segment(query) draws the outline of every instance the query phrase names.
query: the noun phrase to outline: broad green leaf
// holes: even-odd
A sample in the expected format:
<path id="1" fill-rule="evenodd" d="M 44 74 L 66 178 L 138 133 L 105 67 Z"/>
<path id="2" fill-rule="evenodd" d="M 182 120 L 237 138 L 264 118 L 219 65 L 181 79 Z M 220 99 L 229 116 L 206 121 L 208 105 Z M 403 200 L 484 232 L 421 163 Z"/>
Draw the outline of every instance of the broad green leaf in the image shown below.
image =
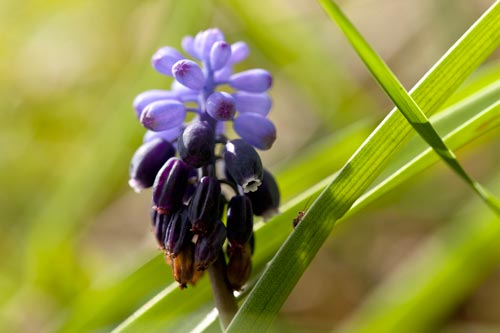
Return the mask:
<path id="1" fill-rule="evenodd" d="M 287 239 L 263 274 L 228 328 L 228 332 L 263 332 L 267 330 L 296 283 L 334 227 L 336 220 L 343 216 L 379 174 L 389 159 L 408 137 L 412 130 L 397 109 L 391 112 L 346 164 L 309 210 L 295 231 Z M 497 3 L 490 8 L 426 75 L 412 91 L 412 97 L 428 115 L 434 113 L 475 68 L 497 47 L 500 41 L 500 5 Z"/>
<path id="2" fill-rule="evenodd" d="M 463 168 L 457 160 L 455 155 L 446 145 L 431 124 L 419 106 L 408 93 L 383 60 L 368 43 L 340 9 L 333 0 L 320 0 L 321 4 L 332 20 L 338 24 L 351 44 L 372 74 L 408 121 L 419 134 L 454 171 L 500 216 L 500 201 L 492 195 L 480 184 L 472 179 Z"/>

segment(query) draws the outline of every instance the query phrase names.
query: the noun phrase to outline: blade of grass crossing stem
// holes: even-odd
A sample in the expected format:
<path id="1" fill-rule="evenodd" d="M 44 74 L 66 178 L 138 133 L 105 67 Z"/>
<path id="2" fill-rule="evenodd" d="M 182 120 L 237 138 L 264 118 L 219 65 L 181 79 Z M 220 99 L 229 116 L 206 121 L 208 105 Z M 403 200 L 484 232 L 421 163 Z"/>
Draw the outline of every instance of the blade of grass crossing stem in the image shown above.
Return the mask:
<path id="1" fill-rule="evenodd" d="M 384 90 L 412 126 L 419 134 L 436 152 L 462 179 L 466 181 L 477 194 L 500 216 L 500 201 L 492 195 L 480 184 L 472 179 L 458 162 L 454 153 L 448 148 L 413 98 L 407 92 L 403 86 L 382 59 L 368 43 L 335 3 L 334 1 L 328 0 L 319 0 L 325 10 L 332 20 L 336 22 L 367 67 Z"/>
<path id="2" fill-rule="evenodd" d="M 295 231 L 287 239 L 264 272 L 254 288 L 228 328 L 227 332 L 264 332 L 269 328 L 281 307 L 299 279 L 333 228 L 337 219 L 343 216 L 379 174 L 390 158 L 407 140 L 412 129 L 396 108 L 384 120 L 355 153 L 307 212 Z M 500 6 L 498 1 L 482 16 L 422 79 L 412 91 L 412 97 L 428 115 L 434 113 L 468 76 L 500 44 Z"/>

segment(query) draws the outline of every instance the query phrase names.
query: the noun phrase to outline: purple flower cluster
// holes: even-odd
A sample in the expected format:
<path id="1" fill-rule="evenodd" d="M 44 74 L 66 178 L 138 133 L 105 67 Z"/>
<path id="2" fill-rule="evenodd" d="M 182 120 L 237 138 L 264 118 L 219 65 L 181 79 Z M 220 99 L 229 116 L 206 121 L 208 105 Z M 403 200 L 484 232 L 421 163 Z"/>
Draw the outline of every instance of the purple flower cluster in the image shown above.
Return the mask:
<path id="1" fill-rule="evenodd" d="M 248 57 L 249 49 L 243 41 L 228 45 L 219 29 L 210 29 L 198 33 L 195 37 L 187 36 L 182 41 L 183 50 L 197 61 L 190 60 L 177 50 L 170 47 L 162 47 L 152 56 L 152 67 L 160 73 L 175 78 L 170 90 L 149 90 L 138 95 L 134 101 L 134 109 L 139 120 L 148 130 L 141 145 L 132 158 L 130 169 L 130 186 L 138 192 L 146 188 L 153 187 L 153 199 L 151 215 L 153 231 L 160 247 L 165 253 L 168 263 L 172 266 L 174 277 L 182 288 L 197 281 L 203 272 L 216 260 L 226 260 L 222 247 L 227 240 L 226 254 L 228 259 L 226 273 L 233 290 L 239 290 L 249 277 L 254 244 L 253 227 L 253 215 L 268 217 L 276 212 L 279 205 L 279 191 L 273 176 L 263 168 L 261 160 L 255 148 L 263 150 L 270 148 L 276 138 L 276 128 L 266 117 L 271 107 L 271 101 L 267 93 L 272 84 L 272 77 L 266 70 L 254 69 L 233 74 L 233 65 Z M 230 141 L 225 134 L 227 122 L 232 122 L 233 131 L 241 137 Z M 221 91 L 225 86 L 230 91 Z"/>

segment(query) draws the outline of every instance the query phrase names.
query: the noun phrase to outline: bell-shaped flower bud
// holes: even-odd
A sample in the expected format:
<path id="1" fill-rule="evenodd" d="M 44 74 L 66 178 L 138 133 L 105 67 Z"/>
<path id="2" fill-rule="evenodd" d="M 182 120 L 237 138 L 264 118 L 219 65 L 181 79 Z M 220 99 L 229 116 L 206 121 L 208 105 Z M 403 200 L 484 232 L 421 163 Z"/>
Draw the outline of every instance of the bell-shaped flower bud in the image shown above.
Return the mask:
<path id="1" fill-rule="evenodd" d="M 177 143 L 179 155 L 184 162 L 195 168 L 198 168 L 206 165 L 210 163 L 214 160 L 214 154 L 215 140 L 213 131 L 209 124 L 203 121 L 194 121 L 185 128 Z"/>
<path id="2" fill-rule="evenodd" d="M 190 230 L 191 226 L 187 216 L 187 212 L 186 209 L 179 209 L 176 213 L 172 215 L 164 240 L 164 245 L 166 253 L 172 257 L 176 257 L 186 246 L 186 244 L 190 242 L 193 235 Z"/>
<path id="3" fill-rule="evenodd" d="M 236 105 L 236 109 L 241 113 L 255 113 L 259 114 L 263 116 L 267 116 L 271 108 L 272 104 L 270 97 L 267 93 L 261 93 L 257 94 L 253 93 L 249 93 L 241 91 L 236 91 L 233 95 Z"/>
<path id="4" fill-rule="evenodd" d="M 191 222 L 191 230 L 196 234 L 205 234 L 211 230 L 214 222 L 217 218 L 219 209 L 219 197 L 221 193 L 221 189 L 219 181 L 213 177 L 205 176 L 200 180 L 198 185 L 188 207 L 188 217 Z"/>
<path id="5" fill-rule="evenodd" d="M 165 75 L 172 76 L 172 68 L 174 64 L 180 60 L 184 59 L 184 57 L 179 51 L 174 48 L 166 46 L 159 49 L 155 52 L 151 60 L 151 63 L 154 69 L 160 73 Z"/>
<path id="6" fill-rule="evenodd" d="M 205 78 L 202 70 L 196 62 L 189 60 L 184 59 L 175 63 L 172 69 L 172 73 L 174 77 L 178 82 L 187 87 L 194 90 L 201 90 L 205 83 Z"/>
<path id="7" fill-rule="evenodd" d="M 218 257 L 224 243 L 226 236 L 226 229 L 224 225 L 220 220 L 216 220 L 214 225 L 212 229 L 208 234 L 199 237 L 196 244 L 194 257 L 195 265 L 196 270 L 206 270 L 210 264 L 212 264 Z"/>
<path id="8" fill-rule="evenodd" d="M 161 213 L 170 214 L 180 207 L 182 203 L 184 193 L 188 184 L 189 167 L 180 159 L 172 157 L 163 166 L 158 173 L 153 186 L 153 203 L 158 211 Z"/>
<path id="9" fill-rule="evenodd" d="M 183 126 L 179 126 L 163 131 L 155 131 L 147 130 L 143 138 L 143 142 L 147 142 L 153 140 L 157 138 L 160 138 L 164 140 L 169 142 L 173 142 L 179 137 L 183 130 Z"/>
<path id="10" fill-rule="evenodd" d="M 247 281 L 250 276 L 251 271 L 252 267 L 251 260 L 251 245 L 248 243 L 246 243 L 242 246 L 228 246 L 227 253 L 228 251 L 229 260 L 227 268 L 227 274 L 228 280 L 233 290 L 241 290 L 243 286 Z"/>
<path id="11" fill-rule="evenodd" d="M 276 138 L 276 129 L 273 123 L 262 115 L 255 113 L 240 113 L 233 123 L 233 128 L 238 135 L 247 142 L 258 149 L 265 150 L 270 149 Z"/>
<path id="12" fill-rule="evenodd" d="M 176 92 L 165 90 L 148 90 L 137 95 L 133 102 L 133 106 L 136 113 L 137 118 L 140 119 L 143 111 L 145 107 L 154 102 L 162 100 L 176 99 L 177 97 Z"/>
<path id="13" fill-rule="evenodd" d="M 171 85 L 171 89 L 175 94 L 177 99 L 182 102 L 196 102 L 197 104 L 199 97 L 199 91 L 191 89 L 178 82 L 177 80 L 173 80 L 172 84 Z"/>
<path id="14" fill-rule="evenodd" d="M 241 72 L 237 73 L 233 75 L 229 78 L 229 83 L 231 87 L 241 90 L 249 92 L 257 93 L 261 93 L 267 91 L 272 85 L 272 77 L 268 71 L 261 69 L 251 69 Z"/>
<path id="15" fill-rule="evenodd" d="M 222 32 L 216 28 L 212 28 L 214 29 L 209 29 L 201 32 L 197 34 L 194 40 L 194 45 L 196 52 L 200 58 L 204 61 L 209 61 L 210 57 L 211 49 L 215 42 L 224 40 L 224 36 Z"/>
<path id="16" fill-rule="evenodd" d="M 212 118 L 219 121 L 225 121 L 232 120 L 236 112 L 235 101 L 233 97 L 229 93 L 223 92 L 214 92 L 207 98 L 206 105 L 207 111 Z"/>
<path id="17" fill-rule="evenodd" d="M 226 66 L 215 72 L 214 77 L 214 81 L 218 84 L 222 84 L 227 82 L 233 73 L 232 67 Z"/>
<path id="18" fill-rule="evenodd" d="M 264 176 L 262 182 L 257 191 L 248 193 L 246 195 L 250 200 L 252 204 L 252 210 L 255 215 L 264 217 L 264 219 L 268 219 L 274 215 L 278 212 L 278 208 L 280 204 L 280 195 L 278 186 L 276 181 L 270 172 L 264 169 Z"/>
<path id="19" fill-rule="evenodd" d="M 255 246 L 255 234 L 253 231 L 249 241 L 250 248 L 250 252 L 252 256 L 254 254 Z"/>
<path id="20" fill-rule="evenodd" d="M 231 46 L 231 56 L 228 62 L 228 64 L 232 65 L 236 63 L 240 62 L 247 58 L 249 54 L 249 48 L 247 44 L 245 42 L 239 41 L 240 42 L 233 43 Z"/>
<path id="21" fill-rule="evenodd" d="M 151 103 L 144 108 L 140 120 L 143 126 L 152 131 L 164 131 L 182 125 L 186 116 L 186 111 L 184 105 L 180 102 L 176 100 L 162 100 Z"/>
<path id="22" fill-rule="evenodd" d="M 167 258 L 170 258 L 173 272 L 174 279 L 179 283 L 180 290 L 186 288 L 188 283 L 192 283 L 195 271 L 194 268 L 194 244 L 188 244 L 177 256 L 173 257 L 167 256 Z"/>
<path id="23" fill-rule="evenodd" d="M 175 155 L 175 149 L 171 143 L 160 138 L 156 138 L 143 144 L 142 144 L 132 157 L 129 172 L 130 177 L 129 184 L 137 193 L 144 189 L 152 186 L 158 172 L 168 159 Z"/>
<path id="24" fill-rule="evenodd" d="M 226 168 L 226 172 L 229 178 L 242 187 L 244 192 L 255 192 L 261 183 L 263 175 L 263 169 L 261 160 L 255 149 L 248 143 L 241 139 L 237 139 L 228 142 L 225 146 L 223 154 Z"/>
<path id="25" fill-rule="evenodd" d="M 192 57 L 197 59 L 201 59 L 198 56 L 198 55 L 195 50 L 194 44 L 194 40 L 193 36 L 186 36 L 182 39 L 181 44 L 181 45 L 184 51 Z"/>
<path id="26" fill-rule="evenodd" d="M 210 53 L 210 63 L 212 70 L 216 71 L 220 69 L 226 65 L 228 61 L 231 56 L 231 46 L 224 41 L 218 41 L 213 44 Z"/>
<path id="27" fill-rule="evenodd" d="M 243 195 L 235 195 L 230 201 L 228 205 L 227 216 L 227 236 L 229 243 L 233 246 L 241 246 L 249 241 L 253 231 L 253 220 L 252 203 L 248 197 Z"/>

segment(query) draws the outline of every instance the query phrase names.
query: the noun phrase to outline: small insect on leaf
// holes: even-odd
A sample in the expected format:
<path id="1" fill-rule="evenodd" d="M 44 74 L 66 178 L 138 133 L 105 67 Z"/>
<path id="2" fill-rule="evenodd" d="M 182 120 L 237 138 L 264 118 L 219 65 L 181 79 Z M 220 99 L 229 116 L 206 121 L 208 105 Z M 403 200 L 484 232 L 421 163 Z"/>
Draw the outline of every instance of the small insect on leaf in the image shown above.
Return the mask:
<path id="1" fill-rule="evenodd" d="M 304 216 L 309 206 L 310 200 L 311 202 L 312 197 L 309 197 L 308 200 L 307 200 L 303 210 L 299 211 L 297 215 L 293 220 L 293 228 L 297 228 L 295 227 L 300 223 Z"/>

